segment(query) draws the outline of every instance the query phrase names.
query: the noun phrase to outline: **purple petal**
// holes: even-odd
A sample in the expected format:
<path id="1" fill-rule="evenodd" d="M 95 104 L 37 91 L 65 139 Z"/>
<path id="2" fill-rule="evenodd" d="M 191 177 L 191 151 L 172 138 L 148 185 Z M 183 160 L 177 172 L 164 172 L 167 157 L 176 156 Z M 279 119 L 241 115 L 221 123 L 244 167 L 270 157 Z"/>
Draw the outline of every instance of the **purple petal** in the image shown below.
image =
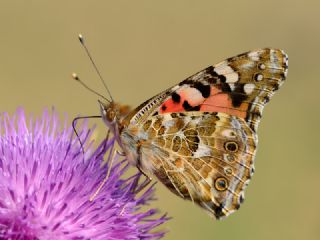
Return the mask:
<path id="1" fill-rule="evenodd" d="M 157 209 L 135 212 L 151 200 L 153 200 L 154 186 L 150 186 L 138 199 L 133 192 L 133 185 L 140 178 L 139 174 L 124 180 L 122 176 L 129 165 L 118 156 L 114 156 L 113 163 L 108 179 L 94 200 L 90 203 L 89 198 L 96 190 L 104 178 L 108 170 L 109 162 L 100 167 L 104 156 L 110 161 L 108 150 L 113 149 L 114 139 L 102 142 L 95 149 L 92 138 L 93 129 L 89 129 L 86 124 L 82 124 L 80 134 L 81 141 L 86 150 L 84 157 L 79 142 L 74 135 L 72 127 L 68 125 L 66 119 L 62 125 L 53 109 L 53 115 L 45 110 L 41 118 L 27 122 L 23 109 L 21 108 L 11 117 L 6 113 L 1 114 L 0 125 L 1 136 L 0 142 L 0 239 L 133 239 L 158 239 L 164 236 L 164 231 L 154 232 L 155 228 L 168 220 L 166 216 L 156 217 Z"/>

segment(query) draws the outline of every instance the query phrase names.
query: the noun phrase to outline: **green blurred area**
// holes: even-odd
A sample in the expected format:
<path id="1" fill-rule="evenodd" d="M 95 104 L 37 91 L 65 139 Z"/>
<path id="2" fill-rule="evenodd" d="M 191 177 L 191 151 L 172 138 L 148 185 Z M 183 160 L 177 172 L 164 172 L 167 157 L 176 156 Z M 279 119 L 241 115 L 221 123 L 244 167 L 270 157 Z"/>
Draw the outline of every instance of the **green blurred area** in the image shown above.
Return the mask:
<path id="1" fill-rule="evenodd" d="M 289 72 L 287 81 L 267 106 L 259 130 L 259 145 L 256 160 L 256 172 L 246 192 L 246 199 L 239 211 L 222 221 L 214 221 L 201 209 L 176 197 L 158 183 L 157 190 L 158 201 L 153 204 L 174 218 L 164 226 L 170 231 L 165 239 L 243 239 L 247 240 L 294 239 L 320 239 L 320 194 L 319 190 L 320 176 L 319 153 L 317 149 L 319 141 L 320 99 L 318 90 L 320 86 L 319 72 L 320 14 L 320 2 L 308 0 L 230 1 L 143 0 L 139 1 L 78 1 L 13 0 L 0 2 L 0 110 L 14 112 L 17 106 L 24 106 L 27 112 L 38 114 L 45 108 L 54 105 L 59 112 L 67 112 L 71 119 L 77 115 L 93 115 L 99 113 L 97 98 L 71 79 L 71 72 L 75 71 L 92 87 L 106 94 L 77 39 L 78 32 L 86 36 L 88 45 L 116 100 L 135 106 L 157 93 L 207 66 L 248 50 L 264 47 L 282 48 L 289 54 Z M 106 133 L 102 123 L 92 120 L 92 124 L 98 124 L 102 136 Z"/>

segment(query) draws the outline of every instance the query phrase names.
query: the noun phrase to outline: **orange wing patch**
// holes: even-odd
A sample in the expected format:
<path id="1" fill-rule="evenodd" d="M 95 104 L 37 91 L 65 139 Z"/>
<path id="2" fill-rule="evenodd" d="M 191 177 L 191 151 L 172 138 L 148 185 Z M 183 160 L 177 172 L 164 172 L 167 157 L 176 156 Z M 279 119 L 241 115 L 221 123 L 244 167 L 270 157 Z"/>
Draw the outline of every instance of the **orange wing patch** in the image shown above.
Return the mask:
<path id="1" fill-rule="evenodd" d="M 223 92 L 219 87 L 210 86 L 210 95 L 206 98 L 202 95 L 205 95 L 199 89 L 192 87 L 188 86 L 178 90 L 178 91 L 173 93 L 171 98 L 170 98 L 163 103 L 160 108 L 160 114 L 170 113 L 175 112 L 196 111 L 207 112 L 221 112 L 240 117 L 245 118 L 248 107 L 248 103 L 243 103 L 238 107 L 234 107 L 231 98 L 228 93 Z"/>

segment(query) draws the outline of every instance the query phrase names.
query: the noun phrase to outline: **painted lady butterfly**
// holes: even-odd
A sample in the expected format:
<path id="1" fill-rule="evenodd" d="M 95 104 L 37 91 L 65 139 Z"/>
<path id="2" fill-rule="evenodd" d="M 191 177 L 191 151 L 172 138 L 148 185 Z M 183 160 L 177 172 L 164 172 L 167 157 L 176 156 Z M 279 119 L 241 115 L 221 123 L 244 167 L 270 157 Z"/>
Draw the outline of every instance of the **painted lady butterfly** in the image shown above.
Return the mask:
<path id="1" fill-rule="evenodd" d="M 196 203 L 217 219 L 227 216 L 239 208 L 244 198 L 244 191 L 254 171 L 253 165 L 257 144 L 257 130 L 264 106 L 283 83 L 287 75 L 288 61 L 287 55 L 281 50 L 267 48 L 241 54 L 209 67 L 201 71 L 146 101 L 131 112 L 128 108 L 112 101 L 108 104 L 100 103 L 102 117 L 105 123 L 112 131 L 130 163 L 136 167 L 147 176 L 153 174 L 174 193 L 184 199 L 190 200 Z"/>

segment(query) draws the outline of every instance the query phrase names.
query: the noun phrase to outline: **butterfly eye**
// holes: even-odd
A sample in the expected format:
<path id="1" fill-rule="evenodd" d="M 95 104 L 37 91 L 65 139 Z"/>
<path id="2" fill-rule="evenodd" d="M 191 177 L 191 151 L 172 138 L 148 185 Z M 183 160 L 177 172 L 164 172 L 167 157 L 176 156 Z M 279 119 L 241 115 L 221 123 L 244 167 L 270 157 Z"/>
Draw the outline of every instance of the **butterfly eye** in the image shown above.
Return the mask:
<path id="1" fill-rule="evenodd" d="M 238 149 L 238 145 L 237 143 L 233 141 L 228 141 L 230 142 L 226 142 L 224 146 L 226 150 L 232 152 L 236 152 Z"/>
<path id="2" fill-rule="evenodd" d="M 216 179 L 215 182 L 215 186 L 216 190 L 220 191 L 224 191 L 228 188 L 228 184 L 227 179 L 223 177 L 220 177 Z"/>
<path id="3" fill-rule="evenodd" d="M 113 121 L 116 115 L 115 111 L 112 109 L 108 109 L 106 115 L 107 120 L 111 122 L 112 121 Z"/>

